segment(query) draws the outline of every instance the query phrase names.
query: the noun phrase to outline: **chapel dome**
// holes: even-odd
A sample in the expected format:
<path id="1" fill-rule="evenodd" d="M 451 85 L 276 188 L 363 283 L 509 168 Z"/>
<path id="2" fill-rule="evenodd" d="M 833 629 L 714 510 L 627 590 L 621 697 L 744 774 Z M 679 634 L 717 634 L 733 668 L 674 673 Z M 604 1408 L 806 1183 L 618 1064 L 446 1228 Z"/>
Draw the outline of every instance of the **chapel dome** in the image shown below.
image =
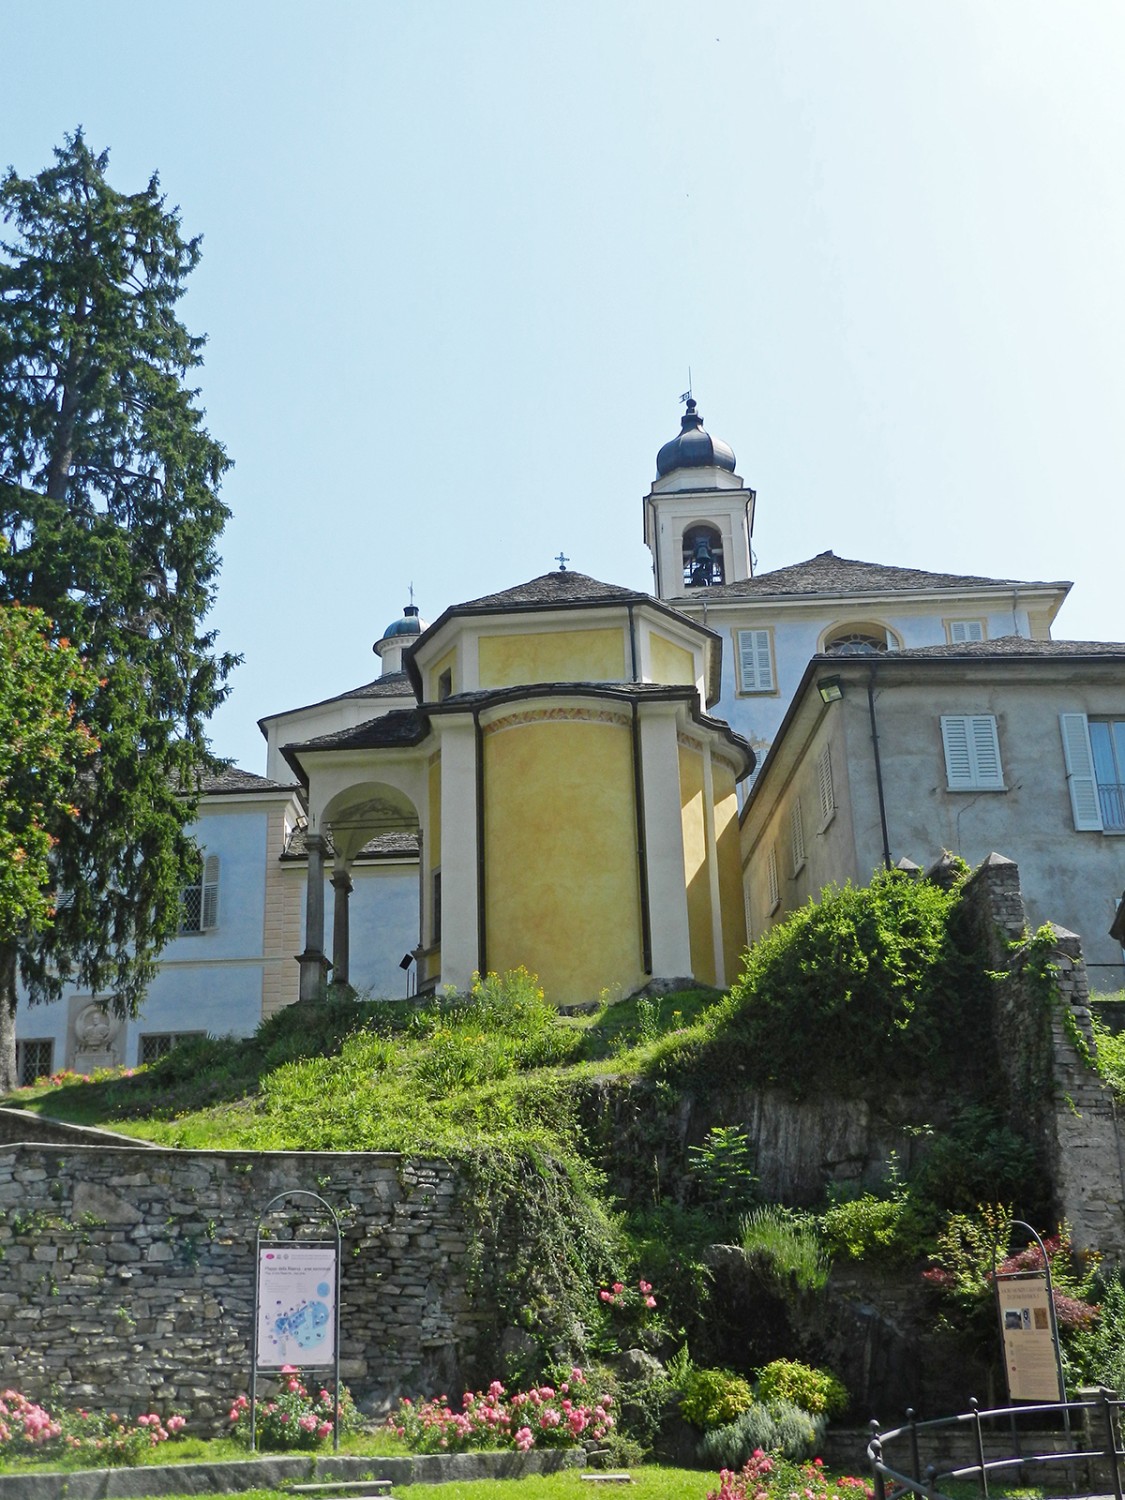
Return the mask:
<path id="1" fill-rule="evenodd" d="M 394 637 L 415 636 L 420 635 L 424 627 L 420 619 L 418 607 L 409 604 L 404 610 L 403 616 L 392 622 L 386 629 L 381 639 L 386 640 Z"/>
<path id="2" fill-rule="evenodd" d="M 720 439 L 713 437 L 703 429 L 701 416 L 697 413 L 695 399 L 688 397 L 686 404 L 686 410 L 682 418 L 680 434 L 660 448 L 657 457 L 658 478 L 662 478 L 680 469 L 691 468 L 717 467 L 733 473 L 735 469 L 735 455 L 730 446 Z"/>

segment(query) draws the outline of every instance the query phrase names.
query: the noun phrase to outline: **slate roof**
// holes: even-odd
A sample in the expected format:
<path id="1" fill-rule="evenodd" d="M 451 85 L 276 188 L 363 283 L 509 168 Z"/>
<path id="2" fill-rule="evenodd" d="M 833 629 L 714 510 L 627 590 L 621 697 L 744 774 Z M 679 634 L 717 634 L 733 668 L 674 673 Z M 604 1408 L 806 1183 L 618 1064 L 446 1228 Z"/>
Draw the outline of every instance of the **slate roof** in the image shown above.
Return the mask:
<path id="1" fill-rule="evenodd" d="M 337 702 L 359 699 L 375 699 L 387 697 L 414 697 L 408 674 L 404 671 L 388 674 L 355 688 L 297 708 L 287 709 L 264 716 L 257 721 L 265 734 L 264 726 L 271 721 L 302 713 L 314 708 L 324 707 Z"/>
<path id="2" fill-rule="evenodd" d="M 1125 643 L 1119 642 L 1030 639 L 1012 634 L 991 640 L 902 649 L 879 654 L 883 660 L 916 660 L 939 659 L 977 660 L 1023 658 L 1052 659 L 1100 657 L 1125 657 Z M 840 662 L 841 656 L 828 653 L 817 658 L 823 662 Z M 870 656 L 850 659 L 871 660 Z"/>
<path id="3" fill-rule="evenodd" d="M 368 841 L 358 852 L 356 859 L 404 857 L 416 856 L 418 852 L 418 833 L 401 831 L 381 834 Z M 299 860 L 307 857 L 305 838 L 307 830 L 302 826 L 294 830 L 281 856 L 282 860 Z M 325 836 L 329 854 L 336 854 L 329 831 Z"/>
<path id="4" fill-rule="evenodd" d="M 379 717 L 353 727 L 318 736 L 306 741 L 282 747 L 282 753 L 289 759 L 292 752 L 323 749 L 378 748 L 415 745 L 423 738 L 428 729 L 428 721 L 425 714 L 415 708 L 392 710 Z"/>
<path id="5" fill-rule="evenodd" d="M 650 600 L 650 595 L 617 585 L 603 583 L 579 572 L 556 570 L 500 592 L 465 602 L 452 607 L 457 614 L 466 611 L 489 611 L 506 608 L 545 607 L 578 603 L 616 602 L 630 600 Z"/>
<path id="6" fill-rule="evenodd" d="M 286 789 L 286 784 L 246 771 L 234 766 L 228 766 L 214 774 L 201 776 L 199 783 L 200 793 L 206 795 L 239 794 Z"/>
<path id="7" fill-rule="evenodd" d="M 961 575 L 886 565 L 839 557 L 829 550 L 805 561 L 760 574 L 752 578 L 698 590 L 689 596 L 692 602 L 781 597 L 904 592 L 996 587 L 1041 587 L 1070 589 L 1070 582 L 1037 583 L 1008 579 L 996 579 L 975 575 Z"/>

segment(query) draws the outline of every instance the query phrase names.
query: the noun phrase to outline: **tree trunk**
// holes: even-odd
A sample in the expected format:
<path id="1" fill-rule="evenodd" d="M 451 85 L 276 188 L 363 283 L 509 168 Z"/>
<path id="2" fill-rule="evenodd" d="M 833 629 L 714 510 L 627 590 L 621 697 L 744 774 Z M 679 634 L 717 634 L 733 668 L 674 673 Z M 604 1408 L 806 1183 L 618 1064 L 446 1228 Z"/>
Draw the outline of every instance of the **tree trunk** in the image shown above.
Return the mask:
<path id="1" fill-rule="evenodd" d="M 0 1095 L 9 1093 L 20 1084 L 16 1068 L 16 1013 L 18 1000 L 17 989 L 17 945 L 13 942 L 0 943 Z"/>

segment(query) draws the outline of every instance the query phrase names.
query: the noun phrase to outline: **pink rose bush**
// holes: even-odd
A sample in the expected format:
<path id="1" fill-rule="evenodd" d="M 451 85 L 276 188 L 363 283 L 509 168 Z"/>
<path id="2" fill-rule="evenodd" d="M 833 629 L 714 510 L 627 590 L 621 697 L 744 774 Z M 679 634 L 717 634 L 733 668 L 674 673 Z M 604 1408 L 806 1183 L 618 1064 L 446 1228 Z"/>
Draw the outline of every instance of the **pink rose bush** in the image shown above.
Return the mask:
<path id="1" fill-rule="evenodd" d="M 277 1450 L 316 1449 L 333 1437 L 333 1405 L 331 1393 L 322 1386 L 310 1393 L 297 1367 L 287 1365 L 280 1369 L 276 1394 L 258 1399 L 256 1421 L 256 1439 L 258 1447 Z M 250 1403 L 247 1395 L 239 1395 L 233 1402 L 229 1412 L 232 1435 L 248 1443 L 250 1430 Z M 362 1420 L 346 1387 L 341 1385 L 339 1407 L 341 1436 L 359 1430 Z"/>
<path id="2" fill-rule="evenodd" d="M 136 1464 L 146 1451 L 179 1436 L 186 1425 L 186 1419 L 177 1413 L 165 1418 L 154 1412 L 142 1414 L 133 1421 L 116 1413 L 98 1414 L 84 1410 L 55 1416 L 19 1392 L 10 1389 L 0 1392 L 0 1458 L 35 1452 L 45 1454 L 72 1452 L 101 1465 Z"/>
<path id="3" fill-rule="evenodd" d="M 707 1500 L 872 1500 L 874 1488 L 864 1480 L 850 1476 L 833 1477 L 826 1472 L 821 1458 L 799 1465 L 775 1455 L 767 1454 L 758 1448 L 739 1472 L 723 1469 L 719 1476 L 719 1488 L 708 1492 Z"/>
<path id="4" fill-rule="evenodd" d="M 545 1384 L 509 1395 L 500 1381 L 493 1381 L 485 1391 L 464 1392 L 459 1410 L 454 1410 L 445 1395 L 417 1404 L 405 1398 L 386 1424 L 413 1452 L 428 1453 L 513 1448 L 524 1453 L 533 1448 L 570 1447 L 580 1442 L 605 1440 L 615 1425 L 610 1394 L 596 1394 L 580 1367 L 573 1367 L 568 1376 L 556 1385 Z"/>

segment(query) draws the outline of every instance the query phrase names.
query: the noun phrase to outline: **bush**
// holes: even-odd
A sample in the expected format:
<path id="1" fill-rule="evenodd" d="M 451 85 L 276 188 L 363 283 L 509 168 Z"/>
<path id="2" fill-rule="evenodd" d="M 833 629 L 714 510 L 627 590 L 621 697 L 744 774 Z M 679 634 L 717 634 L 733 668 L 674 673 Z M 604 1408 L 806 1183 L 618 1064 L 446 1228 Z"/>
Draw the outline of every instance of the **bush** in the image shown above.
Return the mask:
<path id="1" fill-rule="evenodd" d="M 280 1388 L 276 1397 L 258 1401 L 255 1422 L 257 1444 L 263 1448 L 276 1450 L 315 1449 L 326 1443 L 333 1434 L 333 1403 L 331 1393 L 318 1386 L 315 1396 L 309 1392 L 295 1366 L 283 1366 L 280 1372 Z M 244 1394 L 234 1400 L 229 1415 L 232 1435 L 248 1443 L 250 1427 L 250 1402 Z M 339 1394 L 339 1428 L 341 1435 L 357 1431 L 362 1423 L 347 1387 L 341 1386 Z"/>
<path id="2" fill-rule="evenodd" d="M 479 1449 L 512 1448 L 524 1453 L 532 1448 L 572 1446 L 583 1440 L 604 1441 L 614 1429 L 613 1398 L 589 1383 L 581 1367 L 572 1367 L 567 1378 L 554 1385 L 546 1384 L 509 1396 L 501 1381 L 493 1381 L 486 1391 L 464 1393 L 460 1411 L 453 1411 L 446 1397 L 415 1403 L 405 1398 L 387 1420 L 387 1426 L 416 1453 L 452 1452 Z"/>
<path id="3" fill-rule="evenodd" d="M 847 1496 L 859 1500 L 871 1500 L 873 1489 L 866 1481 L 852 1476 L 831 1477 L 825 1470 L 819 1458 L 800 1466 L 757 1449 L 739 1472 L 723 1469 L 719 1476 L 719 1488 L 708 1492 L 707 1500 L 790 1500 L 794 1495 L 809 1500 L 844 1500 Z"/>
<path id="4" fill-rule="evenodd" d="M 748 1082 L 777 1085 L 798 1099 L 811 1093 L 836 1092 L 846 1096 L 883 1094 L 888 1077 L 915 1074 L 964 1086 L 967 1067 L 962 1045 L 967 1019 L 983 981 L 972 954 L 953 931 L 958 894 L 894 870 L 876 875 L 868 887 L 827 887 L 818 905 L 812 902 L 764 934 L 748 951 L 743 974 L 731 991 L 725 1026 L 716 1027 L 709 1063 L 726 1077 L 735 1061 Z M 972 1060 L 978 1071 L 988 1066 L 987 1050 L 980 1047 Z"/>
<path id="5" fill-rule="evenodd" d="M 814 1415 L 839 1416 L 846 1410 L 849 1400 L 847 1388 L 830 1372 L 789 1360 L 776 1360 L 765 1366 L 759 1373 L 757 1383 L 758 1397 L 768 1404 L 778 1400 L 792 1403 L 806 1412 Z"/>
<path id="6" fill-rule="evenodd" d="M 730 1423 L 739 1415 L 750 1407 L 753 1401 L 753 1393 L 747 1381 L 729 1370 L 712 1368 L 690 1370 L 680 1400 L 681 1413 L 688 1422 L 705 1431 Z"/>
<path id="7" fill-rule="evenodd" d="M 135 1421 L 115 1413 L 104 1415 L 82 1410 L 54 1415 L 16 1390 L 6 1389 L 0 1395 L 0 1458 L 35 1453 L 42 1455 L 68 1453 L 75 1454 L 101 1466 L 135 1464 L 152 1448 L 179 1437 L 186 1424 L 183 1416 L 176 1414 L 163 1419 L 156 1413 L 141 1414 Z"/>
<path id="8" fill-rule="evenodd" d="M 702 1207 L 721 1223 L 734 1222 L 754 1202 L 758 1180 L 754 1170 L 754 1153 L 746 1133 L 737 1126 L 719 1126 L 709 1130 L 702 1146 L 688 1148 L 690 1175 L 694 1181 L 696 1197 Z"/>
<path id="9" fill-rule="evenodd" d="M 730 1423 L 712 1430 L 701 1438 L 698 1448 L 699 1459 L 708 1466 L 720 1469 L 739 1469 L 758 1450 L 780 1453 L 785 1458 L 795 1460 L 811 1457 L 823 1440 L 827 1424 L 823 1416 L 813 1416 L 788 1401 L 779 1400 L 769 1405 L 757 1401 Z"/>
<path id="10" fill-rule="evenodd" d="M 813 1217 L 778 1205 L 767 1205 L 755 1210 L 743 1219 L 741 1229 L 741 1245 L 780 1290 L 791 1284 L 804 1291 L 819 1291 L 826 1285 L 830 1267 L 830 1258 L 822 1242 L 816 1221 Z"/>
<path id="11" fill-rule="evenodd" d="M 888 1263 L 905 1263 L 925 1252 L 927 1241 L 922 1220 L 908 1197 L 882 1198 L 868 1192 L 859 1198 L 834 1205 L 824 1213 L 821 1220 L 825 1241 L 832 1252 L 852 1260 L 881 1260 Z"/>

